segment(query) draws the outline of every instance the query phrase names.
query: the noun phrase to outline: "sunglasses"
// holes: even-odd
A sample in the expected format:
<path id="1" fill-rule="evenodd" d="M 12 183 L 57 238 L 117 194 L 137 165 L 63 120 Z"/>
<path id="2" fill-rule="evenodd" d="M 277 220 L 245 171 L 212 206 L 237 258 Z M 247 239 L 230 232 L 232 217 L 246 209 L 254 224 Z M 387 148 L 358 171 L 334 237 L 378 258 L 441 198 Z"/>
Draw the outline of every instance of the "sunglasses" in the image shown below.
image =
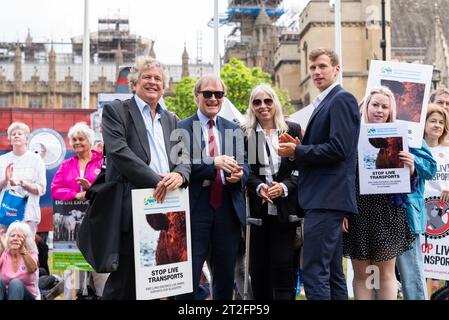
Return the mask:
<path id="1" fill-rule="evenodd" d="M 220 99 L 224 97 L 225 93 L 224 91 L 200 91 L 204 98 L 209 99 L 214 95 L 216 99 Z"/>
<path id="2" fill-rule="evenodd" d="M 273 99 L 269 98 L 267 98 L 262 100 L 260 99 L 254 99 L 252 102 L 253 106 L 257 106 L 256 107 L 263 105 L 261 104 L 263 103 L 268 106 L 272 106 L 273 104 Z"/>

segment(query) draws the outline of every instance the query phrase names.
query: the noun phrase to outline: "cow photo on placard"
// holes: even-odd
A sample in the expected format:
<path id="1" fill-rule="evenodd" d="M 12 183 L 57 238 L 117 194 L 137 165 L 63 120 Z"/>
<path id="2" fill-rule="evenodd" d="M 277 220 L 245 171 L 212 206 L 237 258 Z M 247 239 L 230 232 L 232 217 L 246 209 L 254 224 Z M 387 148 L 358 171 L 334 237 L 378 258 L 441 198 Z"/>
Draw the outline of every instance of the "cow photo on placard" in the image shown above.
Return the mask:
<path id="1" fill-rule="evenodd" d="M 393 93 L 395 98 L 397 113 L 397 119 L 400 120 L 409 121 L 419 123 L 420 121 L 424 97 L 425 89 L 425 84 L 423 83 L 404 82 L 393 80 L 381 80 L 381 85 L 389 88 Z"/>
<path id="2" fill-rule="evenodd" d="M 375 158 L 375 164 L 374 169 L 402 168 L 404 168 L 404 164 L 399 158 L 399 152 L 403 150 L 402 137 L 385 137 L 381 138 L 369 138 L 368 141 L 373 147 L 378 149 L 377 154 Z"/>
<path id="3" fill-rule="evenodd" d="M 53 240 L 57 242 L 56 246 L 62 248 L 62 247 L 71 248 L 76 248 L 76 241 L 80 225 L 85 215 L 88 205 L 88 201 L 81 201 L 77 200 L 69 201 L 65 201 L 55 200 L 53 206 L 54 211 L 53 218 L 54 231 Z"/>
<path id="4" fill-rule="evenodd" d="M 186 221 L 185 210 L 178 212 L 154 213 L 146 215 L 147 224 L 141 226 L 140 250 L 141 254 L 141 261 L 142 267 L 149 267 L 181 262 L 187 261 Z"/>

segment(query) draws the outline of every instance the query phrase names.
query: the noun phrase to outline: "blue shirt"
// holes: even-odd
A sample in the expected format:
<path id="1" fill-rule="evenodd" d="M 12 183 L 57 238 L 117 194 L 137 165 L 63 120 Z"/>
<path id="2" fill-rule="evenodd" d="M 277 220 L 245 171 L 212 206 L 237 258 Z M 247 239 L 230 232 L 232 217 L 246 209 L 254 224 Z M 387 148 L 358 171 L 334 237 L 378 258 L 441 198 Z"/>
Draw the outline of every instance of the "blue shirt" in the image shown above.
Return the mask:
<path id="1" fill-rule="evenodd" d="M 136 95 L 134 95 L 135 100 L 138 107 L 142 115 L 146 129 L 150 149 L 151 153 L 151 157 L 150 168 L 159 174 L 165 174 L 170 172 L 168 157 L 166 151 L 162 126 L 160 121 L 161 115 L 164 111 L 160 105 L 158 104 L 156 108 L 156 115 L 154 119 L 152 119 L 149 105 Z"/>

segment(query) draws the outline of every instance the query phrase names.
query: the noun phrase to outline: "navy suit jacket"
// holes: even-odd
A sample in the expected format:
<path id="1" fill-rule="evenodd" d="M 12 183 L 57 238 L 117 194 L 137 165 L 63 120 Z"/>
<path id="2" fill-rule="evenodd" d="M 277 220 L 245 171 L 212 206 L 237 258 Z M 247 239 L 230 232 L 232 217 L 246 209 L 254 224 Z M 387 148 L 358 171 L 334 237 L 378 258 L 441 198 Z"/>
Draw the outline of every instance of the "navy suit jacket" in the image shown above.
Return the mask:
<path id="1" fill-rule="evenodd" d="M 189 197 L 191 214 L 197 214 L 196 209 L 198 205 L 197 201 L 201 193 L 204 189 L 203 184 L 205 180 L 214 181 L 216 174 L 216 170 L 212 159 L 203 153 L 206 143 L 202 135 L 201 126 L 197 113 L 179 122 L 178 127 L 185 130 L 184 135 L 182 139 L 190 153 L 191 164 L 192 162 L 189 184 Z M 240 181 L 236 183 L 232 183 L 226 182 L 225 187 L 230 193 L 234 209 L 241 224 L 245 226 L 246 222 L 245 187 L 248 179 L 249 171 L 249 166 L 247 162 L 247 157 L 244 146 L 244 138 L 243 133 L 238 125 L 219 116 L 217 118 L 217 128 L 221 135 L 220 146 L 222 155 L 234 156 L 235 158 L 243 168 L 243 175 Z M 225 129 L 232 129 L 228 133 L 235 131 L 238 135 L 232 135 L 232 144 L 228 141 L 231 137 L 225 133 Z M 225 177 L 230 176 L 226 172 Z"/>
<path id="2" fill-rule="evenodd" d="M 360 115 L 357 102 L 354 96 L 345 90 L 338 84 L 330 92 L 312 114 L 308 124 L 301 144 L 297 146 L 295 151 L 297 164 L 299 172 L 298 185 L 298 197 L 299 205 L 304 209 L 319 209 L 338 210 L 350 213 L 357 213 L 355 188 L 357 148 L 360 126 Z"/>

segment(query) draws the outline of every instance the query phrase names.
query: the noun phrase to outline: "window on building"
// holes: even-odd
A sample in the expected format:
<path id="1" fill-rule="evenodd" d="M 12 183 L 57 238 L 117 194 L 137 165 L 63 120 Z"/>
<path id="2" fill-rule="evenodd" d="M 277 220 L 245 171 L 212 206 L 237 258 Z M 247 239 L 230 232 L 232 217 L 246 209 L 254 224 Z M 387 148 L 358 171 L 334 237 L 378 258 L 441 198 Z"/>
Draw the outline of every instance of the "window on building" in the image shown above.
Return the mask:
<path id="1" fill-rule="evenodd" d="M 63 96 L 62 99 L 62 108 L 77 108 L 77 100 L 76 96 Z"/>
<path id="2" fill-rule="evenodd" d="M 43 108 L 43 97 L 39 96 L 30 96 L 28 100 L 28 107 L 31 108 Z"/>
<path id="3" fill-rule="evenodd" d="M 8 107 L 9 105 L 9 100 L 7 96 L 0 96 L 0 107 Z"/>

